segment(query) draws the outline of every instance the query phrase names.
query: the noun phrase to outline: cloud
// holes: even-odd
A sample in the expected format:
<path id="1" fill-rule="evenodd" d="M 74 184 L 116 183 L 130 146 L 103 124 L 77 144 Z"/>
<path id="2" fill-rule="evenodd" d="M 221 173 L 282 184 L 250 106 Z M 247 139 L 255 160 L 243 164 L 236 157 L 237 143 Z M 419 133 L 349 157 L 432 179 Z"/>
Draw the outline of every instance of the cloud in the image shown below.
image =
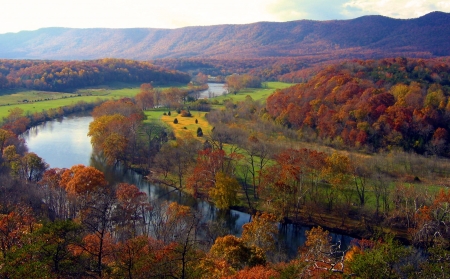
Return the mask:
<path id="1" fill-rule="evenodd" d="M 348 0 L 278 0 L 267 6 L 267 11 L 277 17 L 278 20 L 283 21 L 295 20 L 302 19 L 321 20 L 344 19 L 357 17 L 363 15 L 362 10 L 356 6 L 345 6 Z"/>
<path id="2" fill-rule="evenodd" d="M 439 11 L 450 12 L 450 2 L 439 0 L 352 0 L 345 4 L 345 8 L 354 8 L 362 10 L 367 14 L 378 14 L 395 18 L 414 18 L 422 16 L 433 11 Z"/>
<path id="3" fill-rule="evenodd" d="M 211 0 L 166 0 L 162 1 L 142 0 L 45 0 L 38 1 L 20 0 L 2 2 L 2 23 L 0 27 L 0 34 L 6 32 L 16 32 L 20 30 L 34 30 L 39 28 L 52 26 L 85 28 L 96 27 L 123 28 L 137 27 L 174 28 L 197 25 L 234 24 L 241 24 L 262 21 L 283 21 L 305 19 L 319 20 L 348 19 L 370 14 L 378 14 L 398 18 L 408 18 L 417 17 L 436 10 L 450 12 L 450 1 L 446 0 L 244 0 L 229 0 L 225 1 Z"/>
<path id="4" fill-rule="evenodd" d="M 321 20 L 342 19 L 349 19 L 359 17 L 365 15 L 382 15 L 395 18 L 414 18 L 419 17 L 433 11 L 437 11 L 450 12 L 450 2 L 441 0 L 275 0 L 267 6 L 267 12 L 271 14 L 279 20 L 283 21 L 303 19 Z"/>

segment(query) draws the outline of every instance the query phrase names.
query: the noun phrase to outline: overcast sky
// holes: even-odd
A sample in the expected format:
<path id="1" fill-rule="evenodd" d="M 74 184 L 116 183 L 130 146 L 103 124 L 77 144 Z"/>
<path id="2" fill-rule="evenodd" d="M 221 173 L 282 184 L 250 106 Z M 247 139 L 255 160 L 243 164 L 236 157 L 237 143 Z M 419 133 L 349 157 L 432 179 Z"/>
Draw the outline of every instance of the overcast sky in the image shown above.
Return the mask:
<path id="1" fill-rule="evenodd" d="M 224 1 L 210 0 L 77 0 L 9 0 L 1 4 L 0 33 L 15 32 L 23 30 L 34 30 L 44 27 L 63 27 L 86 28 L 98 27 L 119 28 L 147 27 L 152 28 L 175 28 L 187 26 L 224 24 L 239 24 L 263 21 L 286 21 L 304 19 L 318 20 L 349 19 L 365 15 L 382 15 L 397 18 L 415 18 L 433 11 L 439 11 L 450 12 L 450 0 L 444 0 L 230 0 Z"/>

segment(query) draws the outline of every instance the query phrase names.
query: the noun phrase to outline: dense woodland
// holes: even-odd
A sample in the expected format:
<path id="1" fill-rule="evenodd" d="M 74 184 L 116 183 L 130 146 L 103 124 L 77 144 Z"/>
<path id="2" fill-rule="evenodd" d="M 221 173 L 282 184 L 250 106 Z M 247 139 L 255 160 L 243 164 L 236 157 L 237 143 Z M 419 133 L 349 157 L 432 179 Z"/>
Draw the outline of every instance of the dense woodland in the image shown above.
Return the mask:
<path id="1" fill-rule="evenodd" d="M 167 70 L 149 63 L 130 60 L 116 59 L 99 59 L 101 60 L 81 61 L 53 61 L 31 60 L 0 60 L 0 89 L 24 88 L 38 90 L 67 92 L 79 88 L 104 84 L 110 82 L 140 82 L 179 83 L 187 84 L 190 80 L 189 75 L 181 72 Z"/>
<path id="2" fill-rule="evenodd" d="M 343 146 L 363 146 L 372 151 L 399 147 L 407 151 L 414 151 L 421 154 L 426 153 L 449 157 L 448 142 L 450 107 L 449 97 L 450 81 L 449 76 L 450 68 L 448 59 L 427 60 L 398 58 L 375 61 L 355 61 L 327 67 L 305 83 L 277 92 L 268 98 L 266 108 L 269 115 L 279 123 L 302 131 L 305 137 L 331 142 Z"/>
<path id="3" fill-rule="evenodd" d="M 316 58 L 298 57 L 288 57 L 284 58 L 265 58 L 243 59 L 218 59 L 196 58 L 163 59 L 153 60 L 151 62 L 162 67 L 170 69 L 195 73 L 200 72 L 216 77 L 223 82 L 225 77 L 234 74 L 249 74 L 257 77 L 264 81 L 271 81 L 282 80 L 288 82 L 299 82 L 301 78 L 306 78 L 306 76 L 301 77 L 300 74 L 287 76 L 287 74 L 296 72 L 302 69 L 308 68 L 313 64 L 317 64 L 328 59 L 321 60 Z"/>
<path id="4" fill-rule="evenodd" d="M 0 171 L 0 278 L 350 278 L 445 278 L 450 271 L 450 194 L 447 189 L 449 161 L 436 155 L 448 156 L 447 144 L 437 141 L 447 139 L 448 60 L 420 60 L 399 58 L 374 61 L 352 61 L 327 67 L 307 82 L 275 93 L 266 102 L 254 101 L 250 95 L 242 102 L 226 100 L 220 108 L 209 111 L 206 117 L 213 128 L 200 134 L 175 137 L 168 127 L 159 122 L 146 121 L 144 111 L 157 106 L 166 108 L 165 115 L 177 111 L 180 117 L 191 117 L 193 108 L 211 108 L 214 101 L 188 99 L 184 91 L 176 88 L 160 91 L 145 83 L 134 99 L 111 100 L 99 104 L 93 111 L 94 120 L 88 129 L 95 151 L 109 164 L 138 169 L 147 174 L 147 179 L 211 202 L 224 211 L 234 206 L 253 213 L 252 221 L 244 226 L 241 237 L 230 235 L 221 221 L 204 223 L 201 213 L 182 205 L 151 200 L 135 186 L 126 184 L 112 185 L 107 183 L 102 173 L 94 168 L 80 165 L 67 169 L 51 169 L 38 155 L 28 152 L 25 143 L 17 136 L 27 127 L 30 117 L 13 108 L 0 131 L 1 164 Z M 295 258 L 289 256 L 278 234 L 289 223 L 314 225 Z M 358 236 L 350 249 L 332 243 L 328 231 L 321 227 Z M 206 76 L 199 74 L 193 80 L 204 81 Z M 411 136 L 420 144 L 413 145 L 407 138 Z M 377 135 L 379 125 L 386 134 Z M 401 150 L 423 152 L 425 156 Z M 305 121 L 310 114 L 314 122 Z M 415 129 L 418 124 L 426 133 Z M 362 153 L 347 151 L 353 149 L 366 152 Z M 325 148 L 322 143 L 338 148 Z M 366 133 L 363 142 L 361 130 Z"/>

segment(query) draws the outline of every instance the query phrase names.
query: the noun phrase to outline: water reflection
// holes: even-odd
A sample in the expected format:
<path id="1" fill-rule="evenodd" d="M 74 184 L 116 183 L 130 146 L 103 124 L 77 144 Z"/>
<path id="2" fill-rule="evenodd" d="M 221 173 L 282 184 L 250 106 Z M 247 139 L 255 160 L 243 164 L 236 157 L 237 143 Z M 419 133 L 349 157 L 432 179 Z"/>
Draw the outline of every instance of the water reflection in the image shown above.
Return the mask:
<path id="1" fill-rule="evenodd" d="M 76 164 L 81 164 L 88 165 L 92 150 L 89 137 L 87 137 L 89 124 L 92 120 L 92 116 L 73 116 L 50 121 L 44 123 L 30 129 L 20 136 L 26 140 L 29 151 L 34 152 L 44 159 L 51 167 L 68 168 Z"/>
<path id="2" fill-rule="evenodd" d="M 194 93 L 194 95 L 198 97 L 199 98 L 211 98 L 225 94 L 228 92 L 226 88 L 224 83 L 208 83 L 209 89 Z"/>

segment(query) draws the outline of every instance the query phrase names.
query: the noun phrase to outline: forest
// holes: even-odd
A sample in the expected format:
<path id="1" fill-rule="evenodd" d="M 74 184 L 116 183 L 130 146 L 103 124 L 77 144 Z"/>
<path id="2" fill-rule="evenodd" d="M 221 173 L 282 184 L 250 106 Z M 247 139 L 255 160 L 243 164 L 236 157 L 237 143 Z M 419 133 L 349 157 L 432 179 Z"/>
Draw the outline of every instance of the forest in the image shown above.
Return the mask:
<path id="1" fill-rule="evenodd" d="M 279 123 L 301 131 L 307 139 L 324 141 L 344 146 L 356 146 L 365 148 L 370 152 L 400 147 L 406 151 L 413 151 L 421 154 L 425 153 L 449 157 L 448 142 L 447 144 L 450 119 L 450 103 L 448 98 L 450 86 L 449 73 L 449 61 L 445 59 L 428 60 L 399 58 L 374 61 L 359 61 L 347 62 L 334 66 L 330 66 L 318 73 L 307 82 L 290 88 L 278 91 L 268 98 L 266 108 L 269 115 Z"/>
<path id="2" fill-rule="evenodd" d="M 301 84 L 277 91 L 266 100 L 253 99 L 251 93 L 242 101 L 233 101 L 233 94 L 223 101 L 189 99 L 177 87 L 160 92 L 149 83 L 144 83 L 136 97 L 100 102 L 93 110 L 89 133 L 96 154 L 101 155 L 107 164 L 135 169 L 145 174 L 148 180 L 212 203 L 224 211 L 233 208 L 249 212 L 254 215 L 239 237 L 229 233 L 220 222 L 204 223 L 201 212 L 179 204 L 151 200 L 136 186 L 128 184 L 110 185 L 99 170 L 79 164 L 68 169 L 52 169 L 36 154 L 27 151 L 26 144 L 19 136 L 31 119 L 22 111 L 13 109 L 0 130 L 0 252 L 0 278 L 320 278 L 445 278 L 450 272 L 450 207 L 448 145 L 449 62 L 445 59 L 427 60 L 398 58 L 378 60 L 355 60 L 326 66 Z M 294 257 L 288 255 L 277 233 L 288 224 L 306 224 L 314 227 L 307 232 L 305 243 Z M 235 82 L 264 81 L 260 76 L 235 75 L 226 79 L 236 90 L 235 95 L 245 90 Z M 330 231 L 342 232 L 356 237 L 350 248 L 331 242 Z M 180 124 L 186 118 L 194 119 L 201 132 L 191 133 Z M 155 114 L 172 122 L 170 126 L 149 117 Z M 192 78 L 198 82 L 207 80 L 202 73 Z"/>
<path id="3" fill-rule="evenodd" d="M 31 60 L 0 60 L 0 89 L 24 88 L 31 89 L 49 91 L 58 91 L 67 92 L 79 88 L 90 86 L 101 85 L 106 83 L 115 81 L 148 83 L 153 81 L 161 83 L 181 83 L 185 84 L 190 81 L 190 77 L 185 73 L 167 70 L 149 63 L 130 60 L 108 58 L 88 61 L 53 61 Z"/>

